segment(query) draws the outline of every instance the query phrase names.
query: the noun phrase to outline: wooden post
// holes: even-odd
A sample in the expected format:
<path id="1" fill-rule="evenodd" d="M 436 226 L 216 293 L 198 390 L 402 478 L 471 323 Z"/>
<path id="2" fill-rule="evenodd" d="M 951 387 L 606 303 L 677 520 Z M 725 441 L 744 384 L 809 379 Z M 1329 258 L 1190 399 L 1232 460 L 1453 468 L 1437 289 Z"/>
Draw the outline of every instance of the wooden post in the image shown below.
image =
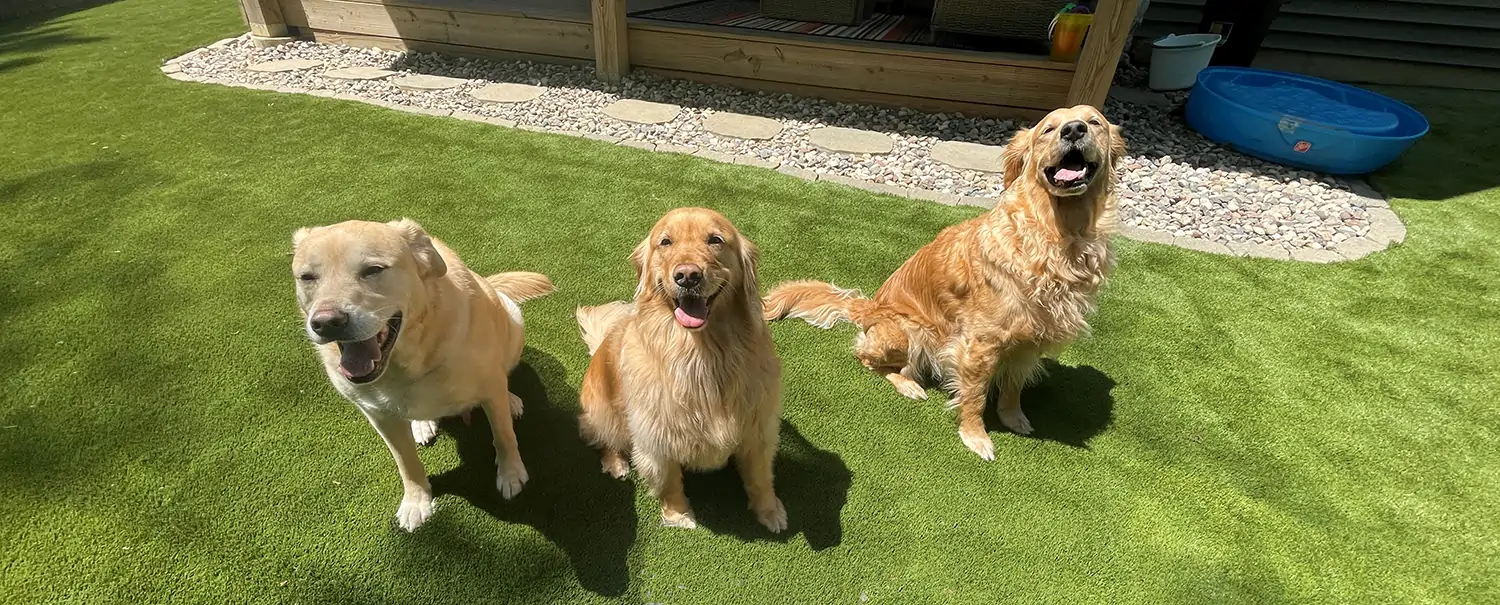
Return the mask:
<path id="1" fill-rule="evenodd" d="M 1068 106 L 1084 104 L 1091 105 L 1102 110 L 1121 56 L 1127 42 L 1140 0 L 1100 0 L 1081 53 L 1077 62 L 1068 97 Z"/>
<path id="2" fill-rule="evenodd" d="M 265 38 L 275 38 L 287 36 L 287 28 L 278 0 L 240 0 L 243 15 L 249 26 L 251 35 Z"/>
<path id="3" fill-rule="evenodd" d="M 625 0 L 591 0 L 592 8 L 592 23 L 597 75 L 601 80 L 611 83 L 619 83 L 622 77 L 629 72 L 628 39 Z"/>

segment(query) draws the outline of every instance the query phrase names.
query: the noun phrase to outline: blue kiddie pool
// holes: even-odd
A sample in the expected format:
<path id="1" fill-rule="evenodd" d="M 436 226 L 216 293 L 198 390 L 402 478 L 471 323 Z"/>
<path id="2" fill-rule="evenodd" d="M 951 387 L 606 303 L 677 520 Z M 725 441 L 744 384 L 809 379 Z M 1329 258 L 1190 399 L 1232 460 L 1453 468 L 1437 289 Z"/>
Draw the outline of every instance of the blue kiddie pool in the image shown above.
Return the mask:
<path id="1" fill-rule="evenodd" d="M 1187 103 L 1186 118 L 1191 127 L 1217 143 L 1265 160 L 1332 174 L 1360 174 L 1374 171 L 1395 159 L 1430 129 L 1425 116 L 1399 101 L 1366 90 L 1331 81 L 1289 73 L 1234 67 L 1211 67 L 1200 71 Z"/>

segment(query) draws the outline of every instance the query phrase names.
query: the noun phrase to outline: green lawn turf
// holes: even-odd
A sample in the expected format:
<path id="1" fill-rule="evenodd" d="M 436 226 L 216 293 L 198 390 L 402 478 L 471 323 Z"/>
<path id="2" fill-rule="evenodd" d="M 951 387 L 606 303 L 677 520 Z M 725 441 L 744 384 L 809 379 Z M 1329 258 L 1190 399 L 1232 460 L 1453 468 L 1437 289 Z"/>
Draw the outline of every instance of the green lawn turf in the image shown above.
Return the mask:
<path id="1" fill-rule="evenodd" d="M 793 528 L 777 538 L 755 526 L 732 472 L 692 477 L 688 490 L 707 530 L 661 529 L 655 503 L 633 484 L 608 480 L 575 432 L 576 388 L 588 360 L 571 316 L 574 306 L 628 296 L 633 287 L 627 252 L 664 210 L 688 204 L 720 208 L 763 248 L 762 281 L 816 276 L 869 290 L 940 229 L 976 212 L 804 182 L 768 171 L 315 98 L 176 82 L 158 73 L 161 60 L 244 29 L 232 0 L 126 0 L 52 20 L 0 26 L 0 573 L 0 599 L 10 603 L 320 602 L 465 604 L 490 602 L 869 603 L 1396 603 L 1499 602 L 1500 456 L 1497 370 L 1500 202 L 1496 168 L 1494 95 L 1407 91 L 1437 124 L 1406 161 L 1377 179 L 1411 230 L 1407 243 L 1357 262 L 1328 266 L 1230 258 L 1120 240 L 1119 265 L 1089 337 L 1067 351 L 1049 379 L 1023 396 L 1039 439 L 994 432 L 998 461 L 985 464 L 959 444 L 953 418 L 938 402 L 909 403 L 850 357 L 850 327 L 825 332 L 787 321 L 773 330 L 787 373 L 778 487 Z M 288 264 L 289 234 L 300 225 L 403 216 L 415 217 L 482 271 L 528 269 L 552 275 L 561 292 L 527 305 L 529 352 L 513 384 L 529 405 L 517 428 L 532 480 L 512 503 L 495 496 L 486 429 L 457 424 L 423 455 L 439 494 L 437 513 L 419 533 L 400 534 L 392 524 L 401 489 L 389 453 L 359 415 L 328 386 L 298 328 Z"/>

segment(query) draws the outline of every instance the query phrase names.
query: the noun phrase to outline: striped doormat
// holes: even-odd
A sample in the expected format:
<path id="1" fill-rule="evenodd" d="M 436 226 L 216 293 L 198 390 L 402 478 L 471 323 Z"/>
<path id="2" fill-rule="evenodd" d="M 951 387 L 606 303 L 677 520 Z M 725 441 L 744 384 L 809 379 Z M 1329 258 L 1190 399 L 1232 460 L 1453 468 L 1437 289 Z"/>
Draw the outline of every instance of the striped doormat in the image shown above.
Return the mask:
<path id="1" fill-rule="evenodd" d="M 851 26 L 768 18 L 761 14 L 759 0 L 704 0 L 698 2 L 636 13 L 631 16 L 670 21 L 714 25 L 851 39 L 920 44 L 932 44 L 927 18 L 905 15 L 875 14 L 863 23 Z"/>

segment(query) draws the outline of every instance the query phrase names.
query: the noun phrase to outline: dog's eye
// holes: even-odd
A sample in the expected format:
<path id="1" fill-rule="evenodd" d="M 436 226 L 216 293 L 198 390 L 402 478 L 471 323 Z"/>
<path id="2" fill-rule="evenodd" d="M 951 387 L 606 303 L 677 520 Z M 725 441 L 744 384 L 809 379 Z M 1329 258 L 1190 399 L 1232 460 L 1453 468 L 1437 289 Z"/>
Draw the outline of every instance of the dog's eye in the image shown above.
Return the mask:
<path id="1" fill-rule="evenodd" d="M 723 244 L 724 242 L 723 238 L 719 235 L 715 234 L 708 237 L 707 243 L 711 245 Z"/>
<path id="2" fill-rule="evenodd" d="M 671 238 L 663 237 L 659 242 L 659 246 L 664 247 L 669 247 L 672 243 Z"/>
<path id="3" fill-rule="evenodd" d="M 1097 119 L 1090 119 L 1088 123 L 1093 126 L 1101 126 L 1101 122 Z"/>
<path id="4" fill-rule="evenodd" d="M 363 268 L 360 272 L 360 277 L 372 277 L 377 275 L 384 271 L 387 267 L 379 265 L 374 265 Z"/>
<path id="5" fill-rule="evenodd" d="M 299 279 L 304 282 L 313 282 L 317 280 L 318 276 L 313 273 L 304 273 L 299 275 Z"/>
<path id="6" fill-rule="evenodd" d="M 1053 132 L 1057 129 L 1056 128 L 1055 126 L 1048 126 L 1043 129 L 1043 134 L 1048 134 Z"/>

